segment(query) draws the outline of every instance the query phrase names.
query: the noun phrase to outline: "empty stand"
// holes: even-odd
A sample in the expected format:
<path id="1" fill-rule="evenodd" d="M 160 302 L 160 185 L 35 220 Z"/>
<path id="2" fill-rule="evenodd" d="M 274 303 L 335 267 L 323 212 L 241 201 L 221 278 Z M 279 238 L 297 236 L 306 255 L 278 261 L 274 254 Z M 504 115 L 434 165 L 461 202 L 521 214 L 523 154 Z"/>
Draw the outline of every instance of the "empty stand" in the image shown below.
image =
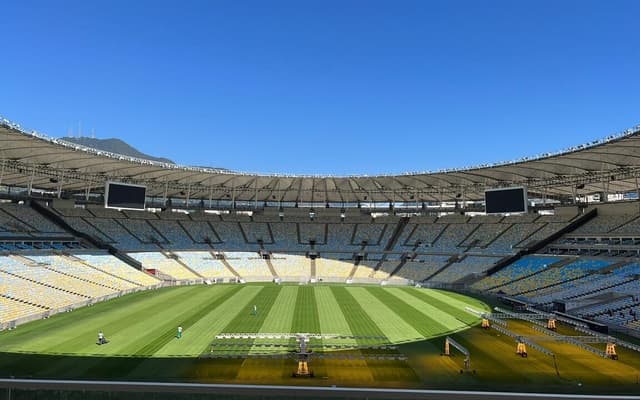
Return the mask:
<path id="1" fill-rule="evenodd" d="M 159 252 L 141 252 L 139 253 L 128 253 L 131 257 L 142 263 L 143 267 L 148 270 L 158 270 L 176 280 L 197 280 L 202 278 L 180 264 L 176 259 Z"/>
<path id="2" fill-rule="evenodd" d="M 264 259 L 259 253 L 245 252 L 224 252 L 226 262 L 233 268 L 242 279 L 256 281 L 270 281 L 277 277 L 272 275 Z"/>
<path id="3" fill-rule="evenodd" d="M 302 278 L 306 279 L 310 279 L 312 275 L 311 274 L 310 259 L 303 255 L 285 254 L 274 253 L 271 258 L 271 262 L 280 279 L 298 281 Z"/>

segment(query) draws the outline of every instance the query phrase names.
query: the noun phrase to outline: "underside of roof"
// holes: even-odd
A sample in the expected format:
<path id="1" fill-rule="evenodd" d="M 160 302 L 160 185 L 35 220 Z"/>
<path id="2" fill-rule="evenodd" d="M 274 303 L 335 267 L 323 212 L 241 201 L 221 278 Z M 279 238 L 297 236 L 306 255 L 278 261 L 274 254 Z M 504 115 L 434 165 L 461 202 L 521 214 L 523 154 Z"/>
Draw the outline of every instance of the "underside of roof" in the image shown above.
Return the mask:
<path id="1" fill-rule="evenodd" d="M 640 126 L 630 129 L 619 135 L 561 152 L 519 161 L 464 169 L 433 172 L 372 176 L 299 176 L 248 174 L 222 170 L 166 164 L 119 155 L 88 148 L 37 134 L 24 132 L 8 121 L 0 122 L 0 185 L 61 192 L 101 193 L 107 180 L 144 185 L 147 189 L 147 195 L 153 197 L 248 201 L 334 203 L 377 202 L 434 202 L 458 199 L 469 200 L 482 200 L 486 189 L 513 186 L 526 186 L 530 196 L 570 200 L 578 195 L 598 193 L 623 193 L 637 191 L 640 171 Z"/>

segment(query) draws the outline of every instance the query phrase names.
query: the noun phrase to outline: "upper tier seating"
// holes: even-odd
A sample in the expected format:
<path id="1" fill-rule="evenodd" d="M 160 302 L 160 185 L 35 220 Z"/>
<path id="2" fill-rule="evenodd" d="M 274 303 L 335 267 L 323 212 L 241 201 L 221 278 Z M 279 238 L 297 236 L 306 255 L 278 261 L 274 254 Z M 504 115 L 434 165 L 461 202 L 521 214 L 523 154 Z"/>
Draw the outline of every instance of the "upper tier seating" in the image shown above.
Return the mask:
<path id="1" fill-rule="evenodd" d="M 255 222 L 251 223 L 245 222 L 241 222 L 240 226 L 246 238 L 249 243 L 256 244 L 261 241 L 265 244 L 273 244 L 273 239 L 271 234 L 267 223 L 263 223 Z"/>
<path id="2" fill-rule="evenodd" d="M 0 225 L 4 225 L 8 220 L 12 219 L 11 223 L 19 221 L 15 228 L 28 226 L 24 232 L 37 232 L 55 236 L 60 235 L 68 236 L 68 234 L 60 227 L 56 225 L 41 215 L 28 205 L 18 204 L 10 204 L 4 203 L 0 205 L 0 219 L 4 220 Z M 13 217 L 8 219 L 7 216 Z"/>
<path id="3" fill-rule="evenodd" d="M 143 244 L 119 223 L 115 219 L 95 218 L 85 220 L 90 223 L 91 223 L 94 227 L 103 232 L 118 243 L 118 248 L 125 250 L 135 250 L 140 248 L 158 250 L 157 246 L 153 244 Z"/>
<path id="4" fill-rule="evenodd" d="M 513 246 L 517 248 L 521 248 L 528 247 L 530 244 L 538 242 L 546 238 L 564 228 L 568 224 L 565 222 L 548 222 L 548 223 L 520 242 Z M 537 221 L 542 221 L 543 217 L 542 217 Z"/>
<path id="5" fill-rule="evenodd" d="M 502 269 L 491 275 L 486 277 L 472 285 L 473 289 L 484 290 L 489 289 L 503 285 L 513 281 L 540 271 L 545 269 L 550 265 L 560 260 L 560 257 L 538 256 L 530 255 L 522 258 Z"/>
<path id="6" fill-rule="evenodd" d="M 454 223 L 448 225 L 433 244 L 432 247 L 435 251 L 442 252 L 460 252 L 462 249 L 458 246 L 470 233 L 478 227 L 474 224 L 452 224 Z"/>
<path id="7" fill-rule="evenodd" d="M 416 281 L 421 281 L 429 277 L 443 267 L 447 262 L 450 257 L 448 256 L 434 255 L 422 255 L 412 261 L 407 261 L 396 275 Z"/>
<path id="8" fill-rule="evenodd" d="M 523 294 L 527 297 L 536 295 L 536 292 L 553 285 L 556 285 L 563 282 L 587 275 L 592 271 L 600 269 L 611 263 L 603 260 L 581 259 L 577 260 L 560 268 L 548 268 L 539 273 L 500 288 L 500 290 L 510 295 Z"/>
<path id="9" fill-rule="evenodd" d="M 497 223 L 485 223 L 479 225 L 477 229 L 472 232 L 460 245 L 461 247 L 484 248 L 486 247 L 511 226 Z"/>
<path id="10" fill-rule="evenodd" d="M 408 223 L 396 244 L 396 251 L 405 251 L 407 246 L 412 248 L 418 244 L 423 248 L 429 248 L 431 245 L 447 226 L 446 224 L 435 224 L 431 223 L 421 224 Z"/>
<path id="11" fill-rule="evenodd" d="M 514 223 L 495 240 L 488 248 L 497 253 L 511 253 L 516 246 L 520 243 L 527 240 L 530 237 L 538 230 L 546 225 L 543 223 Z"/>
<path id="12" fill-rule="evenodd" d="M 306 244 L 315 241 L 316 246 L 326 245 L 327 231 L 328 229 L 327 224 L 321 223 L 297 223 L 298 230 L 298 234 L 300 242 Z"/>
<path id="13" fill-rule="evenodd" d="M 224 244 L 224 248 L 230 250 L 244 250 L 248 251 L 252 250 L 257 251 L 261 248 L 257 243 L 248 243 L 245 238 L 238 222 L 217 222 L 211 224 Z"/>
<path id="14" fill-rule="evenodd" d="M 501 258 L 497 257 L 467 256 L 461 261 L 452 264 L 428 280 L 436 282 L 452 283 L 465 277 L 471 274 L 478 274 L 483 273 L 492 267 Z"/>
<path id="15" fill-rule="evenodd" d="M 167 239 L 163 238 L 161 234 L 151 226 L 147 220 L 141 219 L 127 219 L 122 226 L 128 231 L 132 234 L 142 243 L 160 243 L 164 245 L 169 243 Z"/>
<path id="16" fill-rule="evenodd" d="M 549 289 L 556 289 L 548 292 L 547 299 L 544 293 L 540 299 L 535 301 L 543 302 L 547 302 L 558 299 L 582 299 L 589 298 L 602 293 L 609 293 L 633 295 L 637 294 L 640 282 L 637 277 L 640 272 L 640 264 L 631 264 L 615 270 L 608 274 L 591 274 L 570 282 L 570 285 L 560 285 Z"/>
<path id="17" fill-rule="evenodd" d="M 605 234 L 619 227 L 624 231 L 625 230 L 624 225 L 638 217 L 635 215 L 602 215 L 594 218 L 584 224 L 573 231 L 572 234 Z M 631 229 L 635 224 L 630 226 Z"/>
<path id="18" fill-rule="evenodd" d="M 93 217 L 93 214 L 83 207 L 73 207 L 69 208 L 64 207 L 60 208 L 56 208 L 55 211 L 62 216 L 85 217 Z"/>
<path id="19" fill-rule="evenodd" d="M 170 248 L 181 249 L 207 248 L 208 246 L 202 246 L 202 243 L 198 244 L 194 243 L 189 234 L 185 231 L 180 223 L 174 220 L 152 220 L 148 222 L 155 230 L 159 232 L 168 243 Z"/>
<path id="20" fill-rule="evenodd" d="M 297 224 L 293 223 L 274 223 L 270 225 L 275 244 L 267 247 L 270 249 L 286 252 L 297 252 L 310 250 L 310 247 L 307 242 L 303 245 L 299 243 L 298 236 L 298 231 Z"/>
<path id="21" fill-rule="evenodd" d="M 353 238 L 353 243 L 357 245 L 367 241 L 366 250 L 371 251 L 383 251 L 391 238 L 395 228 L 395 224 L 390 224 L 376 223 L 374 224 L 357 224 L 356 227 Z"/>
<path id="22" fill-rule="evenodd" d="M 353 241 L 352 239 L 356 229 L 356 225 L 352 224 L 348 224 L 327 224 L 327 244 L 316 244 L 315 248 L 319 250 L 346 251 L 356 251 L 362 247 L 362 243 Z M 363 231 L 362 233 L 367 233 Z"/>
<path id="23" fill-rule="evenodd" d="M 217 234 L 212 227 L 211 223 L 207 221 L 199 220 L 194 221 L 178 221 L 178 223 L 190 236 L 194 240 L 197 245 L 204 244 L 218 244 L 222 243 L 222 240 Z"/>
<path id="24" fill-rule="evenodd" d="M 81 217 L 71 216 L 63 217 L 63 218 L 67 224 L 77 231 L 82 232 L 95 238 L 105 243 L 115 243 L 116 241 L 101 231 Z"/>
<path id="25" fill-rule="evenodd" d="M 640 232 L 640 219 L 634 215 L 629 218 L 626 223 L 615 228 L 610 231 L 611 234 L 630 235 L 638 235 Z"/>
<path id="26" fill-rule="evenodd" d="M 394 216 L 384 216 L 375 218 L 359 215 L 352 216 L 342 221 L 335 209 L 312 221 L 301 211 L 285 216 L 255 214 L 253 220 L 248 214 L 220 214 L 200 212 L 185 213 L 171 212 L 157 213 L 113 210 L 90 207 L 86 209 L 61 209 L 57 212 L 72 226 L 120 249 L 127 251 L 152 250 L 189 250 L 246 251 L 305 252 L 314 250 L 320 252 L 382 253 L 390 242 L 401 218 Z M 439 218 L 432 216 L 412 216 L 398 233 L 392 251 L 399 253 L 419 252 L 457 254 L 467 253 L 493 255 L 503 255 L 516 252 L 519 247 L 547 237 L 566 225 L 574 216 L 541 216 L 534 214 L 504 217 L 495 215 L 470 217 L 457 214 L 450 214 Z"/>

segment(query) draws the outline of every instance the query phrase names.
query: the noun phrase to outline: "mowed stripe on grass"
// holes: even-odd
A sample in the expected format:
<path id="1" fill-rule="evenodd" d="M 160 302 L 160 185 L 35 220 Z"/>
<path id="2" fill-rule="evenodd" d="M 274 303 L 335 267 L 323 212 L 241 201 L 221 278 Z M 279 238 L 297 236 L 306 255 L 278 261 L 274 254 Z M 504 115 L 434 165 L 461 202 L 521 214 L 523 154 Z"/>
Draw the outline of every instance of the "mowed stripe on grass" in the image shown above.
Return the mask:
<path id="1" fill-rule="evenodd" d="M 298 288 L 294 286 L 284 286 L 279 288 L 279 292 L 268 313 L 265 312 L 266 317 L 258 332 L 261 333 L 290 333 L 293 320 L 293 313 L 296 303 Z M 251 349 L 250 353 L 280 353 L 286 351 L 284 348 L 267 348 L 263 346 L 256 346 Z M 286 344 L 290 341 L 287 339 L 257 339 L 252 342 L 255 344 Z"/>
<path id="2" fill-rule="evenodd" d="M 340 311 L 340 306 L 331 289 L 325 286 L 321 286 L 315 288 L 315 294 L 318 311 L 318 316 L 320 323 L 321 333 L 326 334 L 330 334 L 353 335 L 353 334 L 343 312 Z M 358 343 L 354 338 L 349 340 L 342 340 L 341 343 L 349 345 Z"/>
<path id="3" fill-rule="evenodd" d="M 321 328 L 318 316 L 318 309 L 314 293 L 315 289 L 313 286 L 300 286 L 297 295 L 296 304 L 292 321 L 292 333 L 321 333 Z"/>
<path id="4" fill-rule="evenodd" d="M 433 289 L 411 289 L 405 288 L 406 291 L 413 296 L 424 300 L 435 307 L 455 317 L 468 324 L 473 324 L 478 322 L 479 318 L 475 315 L 465 310 L 466 307 L 470 307 L 480 311 L 490 311 L 490 308 L 483 303 L 474 299 L 466 297 L 462 298 L 455 293 L 451 293 Z M 463 299 L 468 301 L 463 301 Z"/>
<path id="5" fill-rule="evenodd" d="M 435 336 L 440 335 L 444 332 L 449 333 L 465 329 L 470 325 L 445 311 L 423 300 L 413 296 L 407 291 L 397 288 L 383 289 L 388 294 L 394 296 L 405 304 L 409 306 L 425 316 L 419 320 L 421 327 L 426 325 L 430 336 Z M 401 305 L 402 310 L 409 309 L 403 305 Z M 408 321 L 414 321 L 411 319 L 404 319 Z M 419 289 L 411 289 L 414 291 Z"/>
<path id="6" fill-rule="evenodd" d="M 271 308 L 279 294 L 281 288 L 278 286 L 256 286 L 261 289 L 255 293 L 245 309 L 238 312 L 222 331 L 228 333 L 257 333 L 267 318 Z M 252 312 L 255 305 L 257 313 Z"/>
<path id="7" fill-rule="evenodd" d="M 221 333 L 237 315 L 243 312 L 249 312 L 249 308 L 255 296 L 262 290 L 262 286 L 247 286 L 239 289 L 233 295 L 229 297 L 218 306 L 214 308 L 192 325 L 189 329 L 184 331 L 183 338 L 172 340 L 154 354 L 156 356 L 198 356 L 209 349 L 215 335 Z"/>
<path id="8" fill-rule="evenodd" d="M 278 295 L 270 309 L 267 317 L 258 331 L 264 333 L 286 333 L 290 332 L 293 319 L 293 312 L 295 308 L 298 291 L 298 287 L 292 286 L 285 286 L 281 287 L 277 287 L 279 291 Z"/>
<path id="9" fill-rule="evenodd" d="M 446 332 L 449 328 L 444 324 L 431 317 L 405 302 L 399 298 L 392 295 L 386 289 L 378 287 L 366 288 L 370 293 L 378 299 L 407 324 L 413 327 L 419 333 L 422 338 L 430 338 L 437 335 L 440 332 Z"/>
<path id="10" fill-rule="evenodd" d="M 331 290 L 352 332 L 356 336 L 385 336 L 385 334 L 367 312 L 363 308 L 361 304 L 355 299 L 350 290 L 343 287 L 332 287 Z M 395 362 L 383 361 L 364 360 L 356 363 L 359 368 L 352 372 L 344 371 L 342 373 L 356 377 L 359 383 L 368 382 L 379 382 L 401 380 L 407 380 L 412 381 L 416 379 L 415 374 L 406 365 Z M 357 341 L 359 345 L 364 346 L 386 342 L 385 340 L 375 340 L 359 338 Z"/>
<path id="11" fill-rule="evenodd" d="M 169 307 L 161 312 L 151 321 L 144 321 L 146 326 L 149 331 L 149 335 L 144 335 L 129 345 L 128 350 L 134 352 L 137 347 L 136 355 L 152 356 L 177 336 L 177 327 L 182 326 L 185 331 L 188 330 L 212 309 L 214 309 L 223 303 L 227 297 L 238 291 L 239 288 L 231 288 L 226 290 L 218 287 L 213 291 L 208 293 L 205 291 L 189 298 L 186 302 Z"/>
<path id="12" fill-rule="evenodd" d="M 330 287 L 322 286 L 324 287 L 317 287 L 315 291 L 316 302 L 318 307 L 318 312 L 322 333 L 350 335 L 353 333 L 345 317 L 344 313 L 340 311 L 340 306 Z"/>
<path id="13" fill-rule="evenodd" d="M 318 315 L 318 309 L 314 293 L 316 288 L 312 286 L 300 286 L 297 294 L 296 305 L 294 310 L 291 328 L 292 333 L 321 333 L 321 327 Z M 315 340 L 310 344 L 322 343 L 322 340 Z M 292 338 L 292 344 L 294 343 Z"/>
<path id="14" fill-rule="evenodd" d="M 339 306 L 340 310 L 345 317 L 345 318 L 353 335 L 360 336 L 384 336 L 384 332 L 380 329 L 376 323 L 355 299 L 350 291 L 349 291 L 344 287 L 331 286 L 331 291 Z M 359 343 L 364 343 L 364 341 L 359 341 Z"/>
<path id="15" fill-rule="evenodd" d="M 387 306 L 366 288 L 362 287 L 351 287 L 346 289 L 353 297 L 387 338 L 393 343 L 397 343 L 424 339 L 423 335 Z M 379 287 L 374 289 L 382 290 Z"/>

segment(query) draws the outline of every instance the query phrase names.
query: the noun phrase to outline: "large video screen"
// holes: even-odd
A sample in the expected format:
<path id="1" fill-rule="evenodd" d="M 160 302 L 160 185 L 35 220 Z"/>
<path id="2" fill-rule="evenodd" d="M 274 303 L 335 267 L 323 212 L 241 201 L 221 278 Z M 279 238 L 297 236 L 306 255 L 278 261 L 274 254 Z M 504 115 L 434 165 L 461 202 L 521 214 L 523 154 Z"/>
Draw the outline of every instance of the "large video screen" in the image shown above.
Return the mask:
<path id="1" fill-rule="evenodd" d="M 485 193 L 485 210 L 487 214 L 514 213 L 523 213 L 527 212 L 527 195 L 525 187 L 513 187 L 511 188 L 506 188 L 486 190 Z"/>
<path id="2" fill-rule="evenodd" d="M 112 182 L 107 182 L 105 189 L 105 207 L 109 208 L 128 209 L 133 209 L 144 210 L 145 206 L 146 188 L 145 186 L 127 184 Z"/>

